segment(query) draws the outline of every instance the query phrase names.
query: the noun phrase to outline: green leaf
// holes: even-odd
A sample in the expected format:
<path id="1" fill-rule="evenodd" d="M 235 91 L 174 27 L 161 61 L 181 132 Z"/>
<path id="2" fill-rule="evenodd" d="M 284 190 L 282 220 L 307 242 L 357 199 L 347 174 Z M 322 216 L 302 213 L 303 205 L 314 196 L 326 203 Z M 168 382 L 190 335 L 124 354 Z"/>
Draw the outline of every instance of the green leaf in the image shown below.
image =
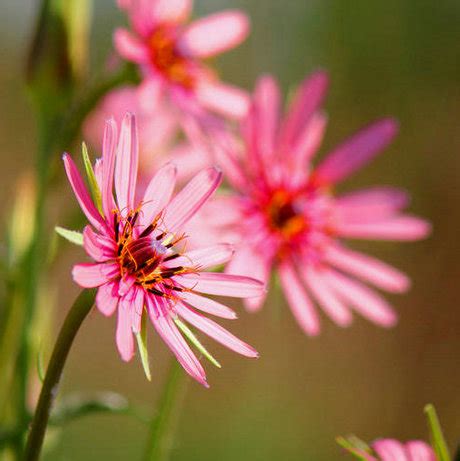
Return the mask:
<path id="1" fill-rule="evenodd" d="M 437 456 L 437 461 L 451 461 L 451 458 L 449 452 L 443 433 L 436 411 L 432 403 L 425 406 L 424 410 L 427 416 L 432 439 L 433 446 Z"/>
<path id="2" fill-rule="evenodd" d="M 347 439 L 341 436 L 336 438 L 336 442 L 343 448 L 356 457 L 362 461 L 367 461 L 371 458 L 369 453 L 370 449 L 365 443 L 356 437 L 352 436 Z"/>
<path id="3" fill-rule="evenodd" d="M 146 316 L 142 314 L 141 327 L 141 331 L 138 333 L 136 333 L 136 338 L 139 351 L 143 368 L 147 379 L 151 382 L 151 374 L 149 365 L 149 361 L 147 345 L 147 337 L 146 320 Z"/>
<path id="4" fill-rule="evenodd" d="M 91 162 L 86 144 L 83 141 L 82 146 L 82 155 L 86 172 L 87 174 L 89 184 L 92 196 L 98 210 L 103 217 L 102 206 L 102 201 L 101 194 Z"/>
<path id="5" fill-rule="evenodd" d="M 37 362 L 36 360 L 37 373 L 41 383 L 43 383 L 45 377 L 45 373 L 43 365 L 43 355 L 41 350 L 40 349 L 37 353 Z"/>
<path id="6" fill-rule="evenodd" d="M 174 321 L 178 327 L 195 347 L 214 365 L 219 368 L 221 368 L 220 364 L 206 349 L 197 338 L 194 333 L 190 330 L 188 326 L 182 322 L 179 318 L 175 317 Z"/>
<path id="7" fill-rule="evenodd" d="M 83 234 L 80 232 L 63 228 L 64 227 L 57 226 L 56 225 L 55 230 L 59 235 L 72 243 L 76 244 L 77 245 L 83 245 Z"/>

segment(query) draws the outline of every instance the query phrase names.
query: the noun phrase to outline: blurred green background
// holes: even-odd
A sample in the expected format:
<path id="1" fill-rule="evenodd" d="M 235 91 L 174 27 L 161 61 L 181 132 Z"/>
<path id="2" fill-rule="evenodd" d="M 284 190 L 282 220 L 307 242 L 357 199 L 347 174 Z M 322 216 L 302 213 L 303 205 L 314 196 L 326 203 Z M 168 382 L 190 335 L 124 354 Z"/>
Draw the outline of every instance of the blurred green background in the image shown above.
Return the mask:
<path id="1" fill-rule="evenodd" d="M 306 338 L 295 324 L 281 295 L 273 292 L 268 306 L 258 315 L 245 314 L 237 303 L 241 320 L 228 326 L 258 349 L 262 357 L 256 361 L 245 360 L 207 341 L 224 366 L 220 371 L 208 367 L 210 391 L 190 381 L 172 454 L 172 461 L 251 460 L 315 460 L 348 459 L 334 443 L 335 436 L 353 433 L 368 441 L 378 437 L 423 438 L 427 436 L 423 407 L 428 401 L 436 404 L 452 452 L 460 441 L 460 316 L 459 311 L 460 259 L 460 3 L 456 0 L 287 0 L 197 0 L 195 11 L 197 16 L 224 8 L 244 8 L 252 18 L 252 34 L 246 43 L 215 62 L 225 79 L 250 89 L 260 72 L 275 73 L 286 91 L 319 66 L 330 71 L 331 88 L 326 105 L 330 122 L 323 153 L 351 132 L 380 116 L 393 115 L 401 121 L 401 135 L 381 157 L 346 183 L 346 189 L 369 184 L 391 184 L 407 188 L 413 195 L 412 211 L 429 218 L 434 224 L 434 236 L 423 242 L 407 244 L 373 243 L 354 245 L 405 269 L 414 280 L 411 293 L 391 299 L 400 315 L 399 326 L 388 332 L 357 318 L 350 329 L 341 330 L 323 316 L 323 334 L 314 340 Z M 33 163 L 36 140 L 33 115 L 23 87 L 23 62 L 38 3 L 30 0 L 2 0 L 0 20 L 0 110 L 2 224 L 6 223 L 17 176 Z M 118 359 L 114 341 L 114 322 L 94 313 L 85 323 L 70 357 L 60 394 L 109 389 L 123 394 L 152 413 L 170 358 L 165 346 L 150 335 L 153 381 L 147 383 L 138 360 L 126 365 Z M 67 425 L 45 460 L 123 460 L 140 458 L 148 431 L 142 424 L 122 416 L 91 416 Z M 111 48 L 111 30 L 124 19 L 111 0 L 96 0 L 91 46 L 93 71 L 104 62 Z M 70 279 L 70 265 L 83 257 L 82 252 L 67 245 L 63 256 L 52 272 L 59 287 L 55 332 L 78 289 Z M 74 203 L 62 174 L 60 184 L 55 184 L 51 228 L 63 215 L 63 204 Z"/>

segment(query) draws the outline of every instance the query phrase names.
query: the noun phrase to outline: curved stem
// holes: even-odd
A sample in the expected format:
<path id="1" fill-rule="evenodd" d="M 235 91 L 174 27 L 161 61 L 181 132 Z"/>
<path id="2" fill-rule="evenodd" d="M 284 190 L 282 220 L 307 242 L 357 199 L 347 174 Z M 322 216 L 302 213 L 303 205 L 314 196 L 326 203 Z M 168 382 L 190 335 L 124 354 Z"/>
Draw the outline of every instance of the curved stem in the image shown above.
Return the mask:
<path id="1" fill-rule="evenodd" d="M 95 294 L 95 290 L 84 290 L 75 301 L 69 312 L 59 333 L 48 367 L 31 427 L 25 451 L 24 461 L 33 461 L 39 459 L 41 449 L 49 417 L 52 404 L 56 395 L 65 362 L 74 339 L 83 321 L 93 306 Z"/>
<path id="2" fill-rule="evenodd" d="M 179 418 L 179 413 L 185 397 L 186 389 L 186 375 L 175 359 L 172 364 L 161 396 L 157 414 L 153 419 L 150 428 L 144 460 L 147 461 L 168 461 L 172 444 L 172 440 Z"/>

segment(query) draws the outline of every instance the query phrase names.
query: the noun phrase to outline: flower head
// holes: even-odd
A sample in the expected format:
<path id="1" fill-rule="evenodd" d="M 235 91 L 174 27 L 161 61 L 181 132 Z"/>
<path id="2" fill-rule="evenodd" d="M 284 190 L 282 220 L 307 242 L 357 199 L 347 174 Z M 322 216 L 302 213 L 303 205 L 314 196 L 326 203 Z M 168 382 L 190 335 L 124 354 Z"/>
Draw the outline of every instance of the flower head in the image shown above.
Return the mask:
<path id="1" fill-rule="evenodd" d="M 219 81 L 218 77 L 203 63 L 203 59 L 215 56 L 238 45 L 246 38 L 249 28 L 248 18 L 241 11 L 231 10 L 216 13 L 189 23 L 188 21 L 192 7 L 192 0 L 118 0 L 119 6 L 128 13 L 133 33 L 125 29 L 117 29 L 114 37 L 116 49 L 122 57 L 139 65 L 143 74 L 158 94 L 167 93 L 182 109 L 187 108 L 194 111 L 201 107 L 232 117 L 241 117 L 246 113 L 248 106 L 248 97 L 244 91 Z"/>
<path id="2" fill-rule="evenodd" d="M 248 277 L 206 272 L 208 268 L 227 262 L 231 258 L 233 251 L 231 245 L 223 244 L 191 251 L 184 250 L 187 238 L 182 231 L 183 227 L 217 188 L 221 180 L 221 173 L 213 167 L 199 173 L 171 200 L 175 184 L 176 168 L 170 163 L 161 168 L 149 183 L 141 200 L 136 200 L 136 184 L 138 164 L 138 146 L 136 125 L 133 115 L 127 114 L 123 120 L 119 139 L 116 124 L 112 119 L 107 122 L 104 135 L 102 158 L 96 162 L 95 171 L 97 201 L 93 201 L 71 157 L 65 153 L 64 162 L 68 178 L 81 208 L 90 222 L 83 232 L 84 248 L 94 262 L 74 265 L 73 279 L 84 288 L 98 287 L 95 305 L 107 317 L 117 311 L 116 343 L 122 359 L 129 362 L 134 353 L 133 333 L 139 334 L 143 316 L 148 315 L 156 330 L 188 373 L 203 385 L 207 385 L 204 369 L 183 337 L 180 330 L 206 355 L 204 349 L 184 321 L 236 352 L 249 357 L 256 357 L 258 352 L 197 311 L 227 318 L 235 318 L 234 312 L 226 306 L 201 295 L 203 294 L 243 297 L 259 296 L 263 289 L 262 283 Z"/>
<path id="3" fill-rule="evenodd" d="M 353 238 L 381 240 L 418 240 L 429 233 L 428 223 L 416 217 L 401 213 L 408 201 L 407 193 L 390 187 L 375 187 L 339 196 L 334 193 L 335 186 L 369 161 L 391 141 L 397 132 L 397 125 L 393 119 L 380 120 L 359 132 L 329 153 L 315 168 L 311 160 L 321 144 L 327 117 L 319 110 L 327 85 L 327 76 L 319 71 L 301 85 L 284 120 L 279 120 L 280 95 L 277 84 L 272 77 L 262 77 L 257 85 L 248 117 L 242 127 L 243 147 L 236 143 L 231 147 L 220 145 L 219 160 L 234 192 L 217 199 L 208 209 L 202 209 L 202 222 L 213 223 L 218 239 L 224 238 L 236 244 L 236 255 L 226 267 L 227 273 L 250 274 L 261 280 L 268 281 L 271 270 L 276 270 L 289 305 L 299 324 L 307 334 L 314 335 L 320 332 L 319 319 L 311 298 L 340 326 L 348 326 L 352 320 L 352 308 L 375 323 L 390 327 L 397 321 L 393 310 L 381 296 L 362 282 L 366 282 L 389 292 L 403 292 L 409 288 L 409 280 L 403 273 L 374 258 L 350 249 L 342 240 Z M 264 296 L 245 300 L 248 310 L 258 310 L 264 302 Z M 208 228 L 200 235 L 209 240 L 213 234 Z M 229 210 L 216 218 L 215 209 Z"/>

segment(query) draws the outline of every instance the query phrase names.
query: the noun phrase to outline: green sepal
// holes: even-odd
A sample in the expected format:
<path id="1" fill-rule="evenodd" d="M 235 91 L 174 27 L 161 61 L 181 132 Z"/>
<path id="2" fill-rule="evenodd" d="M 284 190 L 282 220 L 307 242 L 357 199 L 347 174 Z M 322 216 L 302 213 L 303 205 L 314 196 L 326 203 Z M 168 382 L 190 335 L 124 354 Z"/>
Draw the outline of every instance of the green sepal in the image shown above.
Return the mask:
<path id="1" fill-rule="evenodd" d="M 206 349 L 197 338 L 187 325 L 180 320 L 177 316 L 174 321 L 178 327 L 195 347 L 214 365 L 219 368 L 221 368 L 220 364 Z"/>
<path id="2" fill-rule="evenodd" d="M 82 233 L 77 231 L 71 230 L 58 226 L 56 226 L 55 229 L 56 233 L 70 242 L 81 246 L 83 245 L 83 235 Z"/>
<path id="3" fill-rule="evenodd" d="M 451 461 L 450 453 L 449 452 L 443 433 L 435 408 L 432 404 L 427 404 L 424 409 L 426 415 L 427 415 L 429 427 L 430 429 L 433 447 L 438 461 Z"/>
<path id="4" fill-rule="evenodd" d="M 102 206 L 102 202 L 101 193 L 96 178 L 93 167 L 90 160 L 87 147 L 83 141 L 82 146 L 82 155 L 85 168 L 92 196 L 96 206 L 101 215 L 103 216 Z"/>
<path id="5" fill-rule="evenodd" d="M 358 438 L 354 436 L 347 437 L 348 439 L 341 436 L 336 438 L 336 442 L 343 448 L 356 457 L 362 461 L 368 461 L 368 456 L 371 450 L 369 446 L 364 442 Z"/>
<path id="6" fill-rule="evenodd" d="M 42 351 L 39 350 L 37 353 L 37 357 L 36 362 L 37 373 L 41 383 L 43 383 L 45 376 L 45 371 L 43 365 L 43 358 Z"/>
<path id="7" fill-rule="evenodd" d="M 142 314 L 141 325 L 141 331 L 135 334 L 136 338 L 141 360 L 142 366 L 147 379 L 151 382 L 151 374 L 149 365 L 149 361 L 147 345 L 147 335 L 146 320 L 146 316 Z"/>

